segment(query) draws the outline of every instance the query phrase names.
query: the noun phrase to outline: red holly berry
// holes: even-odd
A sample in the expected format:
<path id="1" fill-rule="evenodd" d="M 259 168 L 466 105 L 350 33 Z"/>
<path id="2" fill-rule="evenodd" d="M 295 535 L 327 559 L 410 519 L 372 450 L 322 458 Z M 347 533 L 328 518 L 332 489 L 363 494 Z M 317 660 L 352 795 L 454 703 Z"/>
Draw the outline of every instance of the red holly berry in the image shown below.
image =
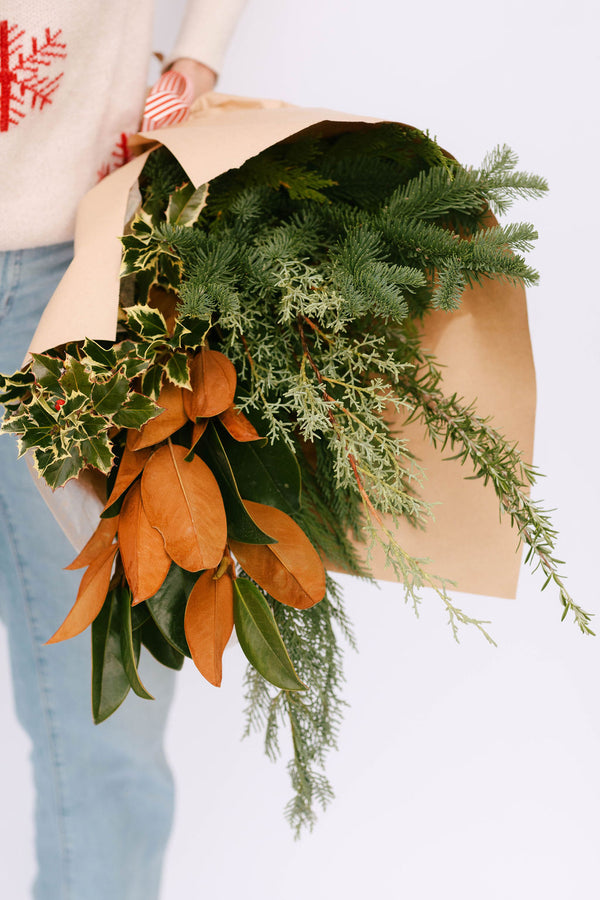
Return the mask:
<path id="1" fill-rule="evenodd" d="M 55 410 L 58 412 L 65 403 L 65 399 L 58 399 L 55 403 Z"/>

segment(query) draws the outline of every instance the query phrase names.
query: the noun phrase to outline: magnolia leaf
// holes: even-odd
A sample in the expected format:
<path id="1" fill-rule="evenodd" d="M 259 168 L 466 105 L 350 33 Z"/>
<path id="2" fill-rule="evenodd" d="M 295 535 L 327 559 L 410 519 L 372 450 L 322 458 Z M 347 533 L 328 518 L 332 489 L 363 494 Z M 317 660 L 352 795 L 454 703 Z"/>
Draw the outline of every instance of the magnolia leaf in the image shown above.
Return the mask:
<path id="1" fill-rule="evenodd" d="M 185 634 L 184 619 L 188 597 L 201 572 L 190 573 L 173 563 L 163 584 L 154 597 L 149 599 L 146 603 L 153 620 L 164 637 L 173 648 L 186 656 L 191 657 Z"/>
<path id="2" fill-rule="evenodd" d="M 261 530 L 248 511 L 241 496 L 230 464 L 219 436 L 213 424 L 209 422 L 207 430 L 202 442 L 200 452 L 203 459 L 207 462 L 216 478 L 221 492 L 227 517 L 227 533 L 230 538 L 242 542 L 261 544 L 273 543 L 274 539 L 267 533 Z"/>
<path id="3" fill-rule="evenodd" d="M 95 382 L 92 388 L 91 398 L 96 415 L 111 416 L 119 410 L 125 400 L 129 391 L 129 380 L 119 373 L 116 373 L 105 382 Z"/>
<path id="4" fill-rule="evenodd" d="M 178 296 L 174 292 L 165 290 L 155 283 L 150 289 L 148 293 L 148 304 L 151 308 L 159 310 L 165 319 L 169 334 L 172 335 L 175 327 L 178 301 Z"/>
<path id="5" fill-rule="evenodd" d="M 215 569 L 209 569 L 200 576 L 189 596 L 184 619 L 185 634 L 194 664 L 205 678 L 215 686 L 220 686 L 222 678 L 222 655 L 233 630 L 233 580 L 228 572 L 215 580 Z"/>
<path id="6" fill-rule="evenodd" d="M 298 461 L 287 445 L 280 441 L 263 445 L 251 442 L 241 443 L 233 439 L 220 428 L 219 433 L 242 496 L 252 501 L 267 503 L 291 515 L 299 511 L 301 504 L 301 476 Z"/>
<path id="7" fill-rule="evenodd" d="M 157 416 L 157 404 L 151 399 L 133 391 L 128 398 L 112 416 L 112 421 L 115 426 L 131 429 L 138 429 Z"/>
<path id="8" fill-rule="evenodd" d="M 91 537 L 77 556 L 66 568 L 66 570 L 74 570 L 89 566 L 100 554 L 100 553 L 112 543 L 116 535 L 118 526 L 118 517 L 114 517 L 110 519 L 101 519 L 96 529 Z"/>
<path id="9" fill-rule="evenodd" d="M 284 604 L 299 609 L 309 608 L 324 598 L 326 586 L 325 570 L 317 552 L 304 532 L 290 517 L 276 508 L 245 500 L 246 507 L 259 526 L 275 536 L 277 542 L 263 546 L 230 540 L 230 547 L 245 572 L 275 599 Z"/>
<path id="10" fill-rule="evenodd" d="M 183 403 L 182 389 L 167 381 L 162 388 L 156 402 L 163 411 L 144 425 L 138 432 L 130 430 L 127 435 L 127 446 L 130 450 L 135 451 L 157 444 L 169 437 L 181 428 L 188 420 Z"/>
<path id="11" fill-rule="evenodd" d="M 130 690 L 130 683 L 123 665 L 121 653 L 120 620 L 118 598 L 115 591 L 110 591 L 102 608 L 92 626 L 92 710 L 94 723 L 98 724 L 108 718 L 122 703 Z M 137 644 L 137 653 L 139 654 L 139 639 L 135 639 L 134 650 Z"/>
<path id="12" fill-rule="evenodd" d="M 237 578 L 234 583 L 234 617 L 236 633 L 243 651 L 250 662 L 267 681 L 284 690 L 305 690 L 306 686 L 297 676 L 267 600 L 253 583 L 244 578 Z"/>
<path id="13" fill-rule="evenodd" d="M 247 418 L 239 409 L 233 405 L 219 415 L 219 420 L 232 438 L 239 442 L 245 442 L 258 440 L 262 439 L 252 424 Z"/>
<path id="14" fill-rule="evenodd" d="M 191 391 L 184 391 L 184 402 L 186 411 L 190 419 L 195 422 L 200 418 L 211 417 L 223 412 L 233 404 L 237 380 L 235 368 L 232 362 L 220 352 L 211 350 L 205 347 L 191 360 L 190 369 Z"/>
<path id="15" fill-rule="evenodd" d="M 104 511 L 108 510 L 123 493 L 135 480 L 141 473 L 152 452 L 150 448 L 139 450 L 134 452 L 125 447 L 120 461 L 116 478 L 110 494 L 104 507 Z"/>
<path id="16" fill-rule="evenodd" d="M 176 352 L 167 362 L 165 371 L 168 378 L 173 384 L 183 388 L 190 389 L 191 385 L 189 367 L 187 354 L 180 352 Z"/>
<path id="17" fill-rule="evenodd" d="M 150 615 L 149 619 L 142 624 L 140 631 L 141 642 L 145 646 L 158 662 L 167 667 L 176 670 L 180 670 L 184 662 L 185 656 L 173 647 L 166 639 Z M 134 609 L 139 609 L 142 607 L 136 607 Z"/>
<path id="18" fill-rule="evenodd" d="M 131 606 L 131 610 L 132 632 L 141 629 L 144 624 L 151 619 L 150 613 L 145 603 L 135 606 Z"/>
<path id="19" fill-rule="evenodd" d="M 144 507 L 151 525 L 158 529 L 163 536 L 167 552 L 175 563 L 190 572 L 217 566 L 223 556 L 227 535 L 227 522 L 221 494 L 215 478 L 208 466 L 198 456 L 190 461 L 184 460 L 188 451 L 183 447 L 169 443 L 157 450 L 146 465 L 142 477 L 142 495 Z"/>
<path id="20" fill-rule="evenodd" d="M 82 578 L 75 603 L 63 623 L 55 633 L 46 643 L 50 644 L 71 638 L 84 631 L 94 620 L 102 608 L 108 592 L 114 558 L 118 548 L 116 544 L 112 544 L 100 551 L 96 559 L 92 562 Z"/>
<path id="21" fill-rule="evenodd" d="M 208 419 L 201 419 L 193 425 L 190 443 L 190 451 L 186 456 L 186 462 L 192 459 L 194 455 L 194 449 L 205 432 L 210 420 Z"/>
<path id="22" fill-rule="evenodd" d="M 149 522 L 143 507 L 140 481 L 136 481 L 128 490 L 119 515 L 118 538 L 120 554 L 126 578 L 133 596 L 133 603 L 137 604 L 154 596 L 162 585 L 169 571 L 171 560 L 165 549 L 162 536 Z"/>
<path id="23" fill-rule="evenodd" d="M 130 685 L 136 694 L 144 699 L 155 699 L 152 695 L 147 691 L 140 679 L 137 668 L 139 657 L 141 639 L 139 634 L 134 636 L 132 625 L 131 596 L 129 590 L 122 586 L 119 593 L 120 631 L 120 638 L 121 660 Z"/>

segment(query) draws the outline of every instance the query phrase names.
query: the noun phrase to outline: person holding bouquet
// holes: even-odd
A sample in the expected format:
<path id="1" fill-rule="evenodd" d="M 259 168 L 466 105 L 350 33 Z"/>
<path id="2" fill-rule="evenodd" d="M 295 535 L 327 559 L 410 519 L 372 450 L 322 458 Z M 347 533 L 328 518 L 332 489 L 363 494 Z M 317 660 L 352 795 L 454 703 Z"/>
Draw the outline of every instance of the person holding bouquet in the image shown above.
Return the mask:
<path id="1" fill-rule="evenodd" d="M 30 738 L 36 794 L 36 844 L 38 872 L 33 895 L 37 900 L 105 900 L 150 900 L 159 896 L 160 872 L 173 814 L 173 780 L 163 752 L 163 735 L 173 688 L 173 672 L 147 658 L 141 665 L 151 666 L 156 702 L 119 713 L 98 728 L 91 722 L 89 690 L 89 650 L 87 636 L 52 647 L 44 644 L 73 603 L 78 576 L 62 571 L 73 551 L 46 507 L 10 435 L 2 434 L 0 438 L 0 613 L 8 633 L 17 716 Z M 127 135 L 139 129 L 144 109 L 147 69 L 151 50 L 153 5 L 143 0 L 69 3 L 65 0 L 44 4 L 6 0 L 0 14 L 0 319 L 0 371 L 14 370 L 21 364 L 39 317 L 72 258 L 75 214 L 78 201 L 95 183 L 128 158 Z M 186 77 L 170 84 L 184 85 L 186 103 L 213 88 L 232 31 L 245 0 L 189 0 L 177 42 L 164 67 Z M 174 100 L 161 124 L 180 120 L 185 109 Z M 159 118 L 155 91 L 143 115 L 146 128 L 149 114 Z"/>

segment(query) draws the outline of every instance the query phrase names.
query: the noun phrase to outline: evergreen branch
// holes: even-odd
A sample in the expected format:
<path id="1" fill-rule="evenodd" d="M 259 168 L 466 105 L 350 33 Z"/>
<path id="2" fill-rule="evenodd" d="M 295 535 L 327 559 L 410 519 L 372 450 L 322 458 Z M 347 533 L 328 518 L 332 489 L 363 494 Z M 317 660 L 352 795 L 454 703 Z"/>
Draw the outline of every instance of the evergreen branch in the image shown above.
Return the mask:
<path id="1" fill-rule="evenodd" d="M 465 406 L 456 394 L 445 398 L 437 386 L 441 378 L 430 357 L 421 354 L 419 362 L 424 369 L 413 378 L 405 378 L 400 385 L 415 401 L 413 419 L 424 422 L 434 446 L 441 442 L 442 449 L 449 444 L 451 449 L 457 449 L 455 456 L 463 465 L 469 459 L 474 467 L 474 477 L 483 479 L 484 485 L 491 481 L 499 501 L 501 511 L 509 516 L 511 524 L 528 547 L 526 562 L 536 561 L 534 570 L 540 567 L 546 579 L 544 589 L 551 581 L 559 588 L 559 598 L 564 608 L 563 619 L 570 611 L 583 634 L 594 634 L 590 626 L 591 615 L 582 609 L 571 597 L 557 568 L 562 564 L 554 555 L 557 534 L 547 514 L 529 496 L 528 490 L 536 481 L 533 467 L 524 463 L 517 447 L 508 443 L 500 433 L 475 413 L 473 406 Z"/>

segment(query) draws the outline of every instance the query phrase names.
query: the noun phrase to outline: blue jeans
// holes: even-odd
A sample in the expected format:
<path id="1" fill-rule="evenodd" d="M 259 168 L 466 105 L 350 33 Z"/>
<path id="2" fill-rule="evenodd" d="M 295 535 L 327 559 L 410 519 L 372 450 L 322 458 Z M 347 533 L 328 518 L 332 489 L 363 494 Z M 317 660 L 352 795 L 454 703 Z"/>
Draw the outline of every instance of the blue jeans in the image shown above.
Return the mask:
<path id="1" fill-rule="evenodd" d="M 0 435 L 0 611 L 8 632 L 17 716 L 33 742 L 32 758 L 36 795 L 36 844 L 38 872 L 33 895 L 37 900 L 150 900 L 158 899 L 161 867 L 173 815 L 173 780 L 163 753 L 163 734 L 174 683 L 174 673 L 155 662 L 144 649 L 140 667 L 143 680 L 156 699 L 146 702 L 130 694 L 121 708 L 100 726 L 93 725 L 90 698 L 90 631 L 66 642 L 44 646 L 73 604 L 81 573 L 62 571 L 75 555 L 40 496 L 24 461 L 16 459 L 16 445 L 12 435 Z M 20 366 L 39 316 L 71 258 L 72 244 L 0 253 L 0 371 L 11 372 Z"/>

